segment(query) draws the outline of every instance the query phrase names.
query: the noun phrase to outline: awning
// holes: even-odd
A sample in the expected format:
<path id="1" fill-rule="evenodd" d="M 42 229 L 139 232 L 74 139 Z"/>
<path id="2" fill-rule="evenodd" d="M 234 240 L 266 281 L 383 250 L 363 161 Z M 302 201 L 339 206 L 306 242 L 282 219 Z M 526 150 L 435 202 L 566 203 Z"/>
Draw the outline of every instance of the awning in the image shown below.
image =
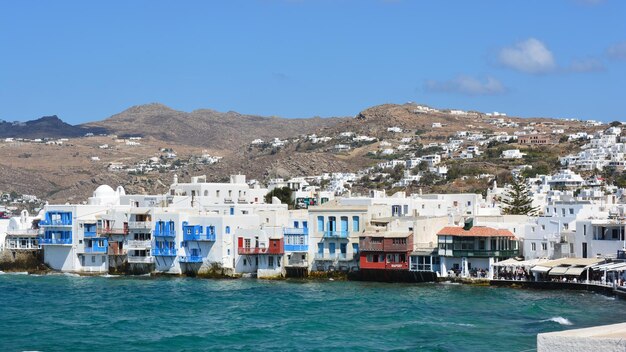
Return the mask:
<path id="1" fill-rule="evenodd" d="M 573 276 L 579 276 L 588 268 L 586 267 L 569 267 L 566 271 L 564 275 Z"/>
<path id="2" fill-rule="evenodd" d="M 558 266 L 553 268 L 549 271 L 549 275 L 552 276 L 558 276 L 565 275 L 565 272 L 571 267 L 565 266 Z"/>
<path id="3" fill-rule="evenodd" d="M 519 266 L 520 261 L 518 261 L 512 258 L 510 258 L 493 264 L 493 266 Z"/>
<path id="4" fill-rule="evenodd" d="M 546 273 L 552 269 L 551 267 L 547 267 L 539 265 L 535 265 L 531 270 L 533 272 L 542 273 Z"/>

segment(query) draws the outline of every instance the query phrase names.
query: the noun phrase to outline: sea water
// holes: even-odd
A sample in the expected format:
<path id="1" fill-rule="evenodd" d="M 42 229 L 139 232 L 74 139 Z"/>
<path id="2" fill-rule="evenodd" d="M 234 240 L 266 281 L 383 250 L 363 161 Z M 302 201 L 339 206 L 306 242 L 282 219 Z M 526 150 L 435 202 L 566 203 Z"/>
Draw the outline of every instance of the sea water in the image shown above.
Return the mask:
<path id="1" fill-rule="evenodd" d="M 374 350 L 381 351 L 531 351 L 535 349 L 537 333 L 623 322 L 626 302 L 592 293 L 568 291 L 548 291 L 438 284 L 393 284 L 333 281 L 266 281 L 250 279 L 216 280 L 180 278 L 122 277 L 78 277 L 62 275 L 45 275 L 41 276 L 0 274 L 0 351 L 218 351 L 223 350 L 326 351 L 330 350 L 349 351 Z"/>

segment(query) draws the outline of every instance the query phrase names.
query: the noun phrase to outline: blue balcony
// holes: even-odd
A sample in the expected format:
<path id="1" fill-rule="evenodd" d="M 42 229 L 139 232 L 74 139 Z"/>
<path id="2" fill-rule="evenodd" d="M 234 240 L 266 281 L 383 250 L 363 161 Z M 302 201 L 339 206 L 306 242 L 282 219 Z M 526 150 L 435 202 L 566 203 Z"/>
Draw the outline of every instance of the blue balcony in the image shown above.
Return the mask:
<path id="1" fill-rule="evenodd" d="M 184 242 L 185 241 L 216 241 L 216 237 L 215 233 L 209 233 L 205 234 L 201 233 L 191 233 L 189 234 L 185 233 L 183 237 Z"/>
<path id="2" fill-rule="evenodd" d="M 308 228 L 285 228 L 284 230 L 284 234 L 287 235 L 308 235 L 309 233 Z"/>
<path id="3" fill-rule="evenodd" d="M 191 255 L 193 256 L 183 256 L 179 257 L 179 262 L 184 263 L 201 263 L 203 262 L 203 258 L 201 256 L 197 256 Z"/>
<path id="4" fill-rule="evenodd" d="M 284 251 L 287 252 L 308 252 L 309 245 L 299 245 L 285 244 L 284 247 Z"/>
<path id="5" fill-rule="evenodd" d="M 71 245 L 72 243 L 72 239 L 70 238 L 39 238 L 37 242 L 41 245 Z"/>
<path id="6" fill-rule="evenodd" d="M 177 256 L 177 249 L 175 248 L 155 248 L 153 249 L 152 250 L 152 255 L 155 256 L 166 256 L 173 257 Z"/>
<path id="7" fill-rule="evenodd" d="M 343 238 L 347 239 L 349 234 L 349 232 L 347 231 L 324 231 L 323 237 L 326 238 Z"/>
<path id="8" fill-rule="evenodd" d="M 203 227 L 199 225 L 186 225 L 184 222 L 183 227 L 183 241 L 216 241 L 216 237 L 215 228 L 212 226 L 207 226 L 205 234 Z"/>
<path id="9" fill-rule="evenodd" d="M 72 226 L 72 212 L 62 212 L 50 211 L 45 214 L 45 218 L 39 222 L 39 226 L 43 227 L 52 226 Z"/>
<path id="10" fill-rule="evenodd" d="M 157 221 L 156 224 L 153 234 L 154 237 L 175 237 L 176 235 L 175 227 L 173 221 L 166 222 L 162 221 Z"/>
<path id="11" fill-rule="evenodd" d="M 84 238 L 90 238 L 97 237 L 97 228 L 95 224 L 84 224 Z"/>

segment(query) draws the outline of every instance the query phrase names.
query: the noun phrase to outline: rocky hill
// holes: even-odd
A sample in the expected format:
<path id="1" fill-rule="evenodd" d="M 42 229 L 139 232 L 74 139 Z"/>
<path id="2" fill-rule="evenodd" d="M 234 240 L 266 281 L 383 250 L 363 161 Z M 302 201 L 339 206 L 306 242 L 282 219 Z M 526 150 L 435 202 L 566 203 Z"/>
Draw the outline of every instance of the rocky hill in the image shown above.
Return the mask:
<path id="1" fill-rule="evenodd" d="M 235 112 L 222 112 L 206 109 L 196 110 L 189 113 L 175 110 L 157 103 L 135 106 L 101 121 L 88 123 L 80 126 L 85 129 L 105 129 L 108 133 L 120 136 L 149 136 L 164 141 L 211 148 L 226 149 L 238 148 L 249 143 L 254 139 L 287 138 L 310 133 L 335 125 L 346 120 L 345 118 L 312 118 L 292 119 L 239 114 Z"/>
<path id="2" fill-rule="evenodd" d="M 50 138 L 79 137 L 89 132 L 100 133 L 104 131 L 99 128 L 87 128 L 79 126 L 73 126 L 64 122 L 55 115 L 51 116 L 45 116 L 38 119 L 25 122 L 14 122 L 0 121 L 0 138 L 13 138 L 17 137 L 34 139 L 39 138 Z"/>

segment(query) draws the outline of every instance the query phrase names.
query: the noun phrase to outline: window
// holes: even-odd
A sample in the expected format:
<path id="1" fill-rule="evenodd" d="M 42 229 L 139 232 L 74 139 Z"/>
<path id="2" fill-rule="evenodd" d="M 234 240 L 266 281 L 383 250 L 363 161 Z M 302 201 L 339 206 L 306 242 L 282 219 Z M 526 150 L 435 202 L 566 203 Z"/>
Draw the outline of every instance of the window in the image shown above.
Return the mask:
<path id="1" fill-rule="evenodd" d="M 95 256 L 91 256 L 91 262 L 94 263 L 95 263 Z"/>
<path id="2" fill-rule="evenodd" d="M 225 231 L 226 234 L 230 234 L 230 226 L 226 226 Z"/>
<path id="3" fill-rule="evenodd" d="M 359 216 L 354 216 L 352 217 L 353 223 L 353 232 L 358 232 L 359 230 Z"/>
<path id="4" fill-rule="evenodd" d="M 243 265 L 246 266 L 247 265 L 247 261 L 244 257 L 243 261 Z"/>
<path id="5" fill-rule="evenodd" d="M 275 267 L 274 266 L 274 258 L 273 256 L 269 256 L 268 259 L 268 266 L 271 268 Z"/>
<path id="6" fill-rule="evenodd" d="M 563 226 L 564 229 L 567 230 L 569 229 L 569 223 L 564 223 Z"/>
<path id="7" fill-rule="evenodd" d="M 566 215 L 566 211 L 565 208 L 560 209 L 562 210 L 562 216 L 565 216 Z"/>
<path id="8" fill-rule="evenodd" d="M 573 208 L 569 208 L 569 214 L 572 215 L 574 214 L 574 209 Z"/>
<path id="9" fill-rule="evenodd" d="M 541 225 L 541 229 L 544 230 L 545 230 L 545 225 Z"/>
<path id="10" fill-rule="evenodd" d="M 207 197 L 208 195 L 208 190 L 205 190 L 204 192 L 204 196 Z"/>
<path id="11" fill-rule="evenodd" d="M 102 263 L 105 263 L 106 261 L 106 256 L 102 256 Z"/>
<path id="12" fill-rule="evenodd" d="M 542 242 L 542 250 L 545 251 L 547 250 L 547 244 L 546 242 Z"/>
<path id="13" fill-rule="evenodd" d="M 220 191 L 218 190 L 216 190 L 216 197 L 219 197 L 220 195 Z"/>
<path id="14" fill-rule="evenodd" d="M 318 216 L 317 219 L 317 231 L 321 232 L 324 231 L 324 217 L 322 216 Z"/>

